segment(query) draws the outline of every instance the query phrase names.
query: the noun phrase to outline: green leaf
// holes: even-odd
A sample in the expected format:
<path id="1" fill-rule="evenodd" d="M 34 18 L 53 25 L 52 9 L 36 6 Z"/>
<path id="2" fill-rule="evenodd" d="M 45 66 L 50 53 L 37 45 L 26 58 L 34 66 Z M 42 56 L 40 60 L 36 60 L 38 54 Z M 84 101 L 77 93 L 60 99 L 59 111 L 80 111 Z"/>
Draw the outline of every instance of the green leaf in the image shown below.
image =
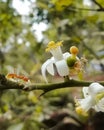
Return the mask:
<path id="1" fill-rule="evenodd" d="M 23 126 L 23 123 L 18 123 L 20 124 L 15 124 L 10 126 L 7 130 L 22 130 Z"/>
<path id="2" fill-rule="evenodd" d="M 52 3 L 55 4 L 56 10 L 61 11 L 66 7 L 64 6 L 68 6 L 72 4 L 73 2 L 73 0 L 52 0 Z"/>

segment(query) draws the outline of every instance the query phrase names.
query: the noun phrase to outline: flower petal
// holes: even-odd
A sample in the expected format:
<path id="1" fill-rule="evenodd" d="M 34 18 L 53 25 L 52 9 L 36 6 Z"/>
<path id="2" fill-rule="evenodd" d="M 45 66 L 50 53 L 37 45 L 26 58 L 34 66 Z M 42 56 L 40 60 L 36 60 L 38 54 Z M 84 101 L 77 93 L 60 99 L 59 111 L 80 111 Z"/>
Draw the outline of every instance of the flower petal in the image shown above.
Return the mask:
<path id="1" fill-rule="evenodd" d="M 83 87 L 82 91 L 85 98 L 88 96 L 89 96 L 88 89 L 88 87 Z"/>
<path id="2" fill-rule="evenodd" d="M 57 61 L 64 59 L 63 58 L 63 56 L 62 51 L 60 46 L 58 47 L 50 50 L 50 51 L 52 54 L 56 62 Z"/>
<path id="3" fill-rule="evenodd" d="M 95 82 L 93 83 L 89 86 L 88 92 L 89 90 L 89 94 L 93 96 L 97 94 L 97 93 L 104 92 L 104 87 L 98 83 Z"/>
<path id="4" fill-rule="evenodd" d="M 58 60 L 55 64 L 57 69 L 58 74 L 61 76 L 65 76 L 69 75 L 69 69 L 65 60 L 64 59 L 59 61 Z"/>
<path id="5" fill-rule="evenodd" d="M 63 54 L 63 58 L 66 59 L 72 55 L 68 52 L 67 52 Z"/>
<path id="6" fill-rule="evenodd" d="M 104 98 L 102 98 L 95 106 L 94 108 L 97 112 L 101 112 L 99 111 L 104 112 Z"/>
<path id="7" fill-rule="evenodd" d="M 78 102 L 82 109 L 83 109 L 87 112 L 93 105 L 95 103 L 91 96 L 88 96 L 84 99 L 77 99 Z"/>
<path id="8" fill-rule="evenodd" d="M 66 59 L 70 57 L 73 57 L 71 56 L 73 55 L 68 52 L 67 52 L 63 54 L 63 58 Z M 79 57 L 76 56 L 76 58 L 79 62 Z"/>
<path id="9" fill-rule="evenodd" d="M 48 73 L 54 76 L 55 74 L 54 65 L 52 65 L 56 63 L 54 63 L 54 59 L 53 56 L 50 60 L 50 62 L 47 66 L 47 69 Z"/>
<path id="10" fill-rule="evenodd" d="M 46 82 L 47 82 L 46 74 L 46 70 L 52 75 L 54 75 L 54 70 L 53 66 L 54 60 L 52 57 L 51 59 L 49 59 L 42 65 L 41 70 L 43 76 Z"/>

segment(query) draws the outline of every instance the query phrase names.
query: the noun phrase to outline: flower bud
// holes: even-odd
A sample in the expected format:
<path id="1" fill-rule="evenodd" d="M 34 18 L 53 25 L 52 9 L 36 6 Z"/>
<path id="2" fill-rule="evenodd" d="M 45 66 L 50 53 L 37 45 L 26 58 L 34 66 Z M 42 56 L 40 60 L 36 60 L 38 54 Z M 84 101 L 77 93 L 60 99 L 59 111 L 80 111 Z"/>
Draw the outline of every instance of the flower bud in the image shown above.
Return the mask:
<path id="1" fill-rule="evenodd" d="M 70 53 L 74 55 L 77 55 L 79 51 L 79 50 L 76 46 L 72 46 L 71 48 L 70 46 Z"/>
<path id="2" fill-rule="evenodd" d="M 72 57 L 68 57 L 66 61 L 67 61 L 68 68 L 69 67 L 74 67 L 76 60 L 77 62 L 76 58 Z"/>

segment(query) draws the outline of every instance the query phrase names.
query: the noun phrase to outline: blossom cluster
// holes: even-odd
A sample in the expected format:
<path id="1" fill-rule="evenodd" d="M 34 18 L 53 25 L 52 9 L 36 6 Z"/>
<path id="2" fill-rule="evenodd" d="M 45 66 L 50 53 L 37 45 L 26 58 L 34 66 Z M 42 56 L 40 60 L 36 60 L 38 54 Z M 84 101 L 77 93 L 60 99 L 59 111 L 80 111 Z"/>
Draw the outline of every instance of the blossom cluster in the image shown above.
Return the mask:
<path id="1" fill-rule="evenodd" d="M 88 115 L 88 111 L 92 108 L 93 109 L 97 112 L 104 112 L 104 86 L 103 86 L 100 84 L 96 82 L 93 83 L 89 85 L 91 86 L 87 87 L 83 87 L 82 91 L 83 91 L 84 98 L 82 99 L 76 99 L 76 107 L 77 105 L 76 109 L 76 112 L 81 115 L 87 116 Z"/>
<path id="2" fill-rule="evenodd" d="M 62 41 L 60 42 L 54 43 L 56 42 L 52 41 L 50 42 L 49 42 L 47 46 L 46 51 L 51 53 L 52 55 L 52 57 L 45 62 L 42 66 L 41 71 L 42 69 L 42 74 L 46 82 L 47 82 L 46 73 L 47 72 L 52 75 L 55 76 L 57 74 L 62 77 L 69 76 L 71 74 L 77 74 L 82 71 L 83 71 L 83 65 L 85 61 L 84 58 L 80 59 L 79 59 L 77 55 L 79 51 L 77 47 L 76 46 L 72 46 L 70 49 L 70 53 L 68 52 L 62 53 L 61 47 L 62 45 Z"/>
<path id="3" fill-rule="evenodd" d="M 52 55 L 52 57 L 45 62 L 43 64 L 41 69 L 42 73 L 43 76 L 46 82 L 48 82 L 46 76 L 46 72 L 47 72 L 53 76 L 58 75 L 62 77 L 68 77 L 73 74 L 77 74 L 77 75 L 84 70 L 84 66 L 87 60 L 84 58 L 79 58 L 77 55 L 79 51 L 79 49 L 75 46 L 70 47 L 70 53 L 68 52 L 62 53 L 61 46 L 63 45 L 61 40 L 61 42 L 54 43 L 56 42 L 52 41 L 48 43 L 46 50 L 46 52 L 50 52 Z M 88 116 L 88 112 L 90 109 L 94 109 L 95 111 L 100 112 L 98 111 L 104 112 L 104 86 L 103 86 L 100 84 L 95 82 L 95 83 L 90 84 L 90 86 L 88 87 L 83 87 L 82 91 L 83 91 L 84 98 L 82 99 L 76 99 L 76 112 L 85 116 Z"/>

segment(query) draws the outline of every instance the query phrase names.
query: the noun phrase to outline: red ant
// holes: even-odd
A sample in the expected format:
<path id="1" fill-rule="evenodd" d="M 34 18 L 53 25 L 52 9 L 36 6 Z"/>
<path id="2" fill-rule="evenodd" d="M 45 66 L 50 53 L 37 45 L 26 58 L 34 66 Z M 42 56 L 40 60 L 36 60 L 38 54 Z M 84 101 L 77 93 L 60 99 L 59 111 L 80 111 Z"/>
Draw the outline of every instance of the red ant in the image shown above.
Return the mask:
<path id="1" fill-rule="evenodd" d="M 15 78 L 23 80 L 23 81 L 28 82 L 29 80 L 29 78 L 24 76 L 15 74 L 16 73 L 9 73 L 9 75 L 8 73 L 6 77 L 8 78 L 15 79 Z"/>

